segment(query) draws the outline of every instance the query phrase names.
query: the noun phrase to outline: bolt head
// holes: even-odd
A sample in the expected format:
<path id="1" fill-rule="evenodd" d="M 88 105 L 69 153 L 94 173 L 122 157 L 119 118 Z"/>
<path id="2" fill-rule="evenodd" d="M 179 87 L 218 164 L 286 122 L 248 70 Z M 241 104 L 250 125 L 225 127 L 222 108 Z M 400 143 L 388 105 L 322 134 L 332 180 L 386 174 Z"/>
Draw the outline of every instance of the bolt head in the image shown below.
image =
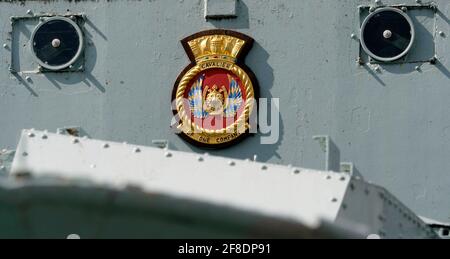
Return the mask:
<path id="1" fill-rule="evenodd" d="M 442 31 L 439 31 L 439 35 L 442 37 L 446 36 L 444 35 L 446 34 Z"/>
<path id="2" fill-rule="evenodd" d="M 392 31 L 388 30 L 385 30 L 383 33 L 383 37 L 386 39 L 390 39 L 391 38 L 393 34 L 392 35 Z"/>
<path id="3" fill-rule="evenodd" d="M 9 46 L 5 43 L 4 45 L 3 43 L 3 48 L 7 49 L 8 47 Z"/>
<path id="4" fill-rule="evenodd" d="M 61 45 L 61 40 L 56 38 L 54 39 L 53 39 L 51 43 L 52 45 L 52 47 L 57 48 L 59 48 Z"/>
<path id="5" fill-rule="evenodd" d="M 236 165 L 234 161 L 230 161 L 227 163 L 231 166 L 235 166 Z"/>
<path id="6" fill-rule="evenodd" d="M 135 148 L 133 152 L 135 153 L 139 153 L 142 151 L 138 148 Z"/>

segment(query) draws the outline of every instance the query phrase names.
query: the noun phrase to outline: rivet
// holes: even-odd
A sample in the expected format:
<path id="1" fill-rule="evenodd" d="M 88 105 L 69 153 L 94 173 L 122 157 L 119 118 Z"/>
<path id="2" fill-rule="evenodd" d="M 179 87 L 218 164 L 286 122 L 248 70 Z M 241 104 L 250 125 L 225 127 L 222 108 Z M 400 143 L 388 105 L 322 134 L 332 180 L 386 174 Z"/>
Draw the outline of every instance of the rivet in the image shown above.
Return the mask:
<path id="1" fill-rule="evenodd" d="M 326 180 L 331 180 L 333 178 L 329 175 L 327 175 L 326 178 Z"/>
<path id="2" fill-rule="evenodd" d="M 28 136 L 31 138 L 35 137 L 35 134 L 33 133 L 28 133 Z"/>
<path id="3" fill-rule="evenodd" d="M 133 152 L 135 153 L 139 153 L 142 151 L 138 148 L 135 148 Z"/>
<path id="4" fill-rule="evenodd" d="M 353 39 L 356 39 L 357 37 L 357 35 L 353 33 L 352 33 L 350 37 Z"/>
<path id="5" fill-rule="evenodd" d="M 442 37 L 446 36 L 444 35 L 446 34 L 442 31 L 439 31 L 439 35 Z"/>
<path id="6" fill-rule="evenodd" d="M 32 10 L 27 10 L 27 12 L 26 13 L 30 15 L 33 14 Z"/>
<path id="7" fill-rule="evenodd" d="M 372 6 L 372 7 L 369 8 L 369 12 L 373 12 L 377 9 L 376 8 Z"/>
<path id="8" fill-rule="evenodd" d="M 376 5 L 377 4 L 380 4 L 382 2 L 379 0 L 375 0 Z"/>
<path id="9" fill-rule="evenodd" d="M 73 138 L 72 143 L 75 144 L 79 143 L 79 140 L 78 139 L 74 139 Z"/>
<path id="10" fill-rule="evenodd" d="M 23 152 L 22 155 L 23 156 L 25 157 L 29 155 L 28 154 L 27 152 Z"/>
<path id="11" fill-rule="evenodd" d="M 420 3 L 419 4 L 423 2 L 420 0 L 416 0 L 416 3 Z"/>
<path id="12" fill-rule="evenodd" d="M 165 157 L 169 158 L 173 156 L 172 155 L 170 152 L 166 152 L 165 155 Z"/>
<path id="13" fill-rule="evenodd" d="M 31 77 L 29 76 L 27 76 L 25 77 L 26 81 L 30 82 L 31 81 Z"/>
<path id="14" fill-rule="evenodd" d="M 407 7 L 403 7 L 400 9 L 404 12 L 407 12 L 408 10 L 408 8 Z"/>
<path id="15" fill-rule="evenodd" d="M 381 73 L 381 67 L 379 66 L 375 66 L 374 70 L 378 73 Z"/>
<path id="16" fill-rule="evenodd" d="M 260 168 L 263 170 L 267 170 L 269 168 L 265 165 L 264 165 Z"/>
<path id="17" fill-rule="evenodd" d="M 339 200 L 337 198 L 333 198 L 332 197 L 331 202 L 335 203 Z"/>
<path id="18" fill-rule="evenodd" d="M 8 47 L 9 46 L 5 43 L 4 45 L 3 43 L 3 48 L 7 49 Z"/>
<path id="19" fill-rule="evenodd" d="M 417 71 L 421 71 L 421 70 L 420 66 L 415 66 L 415 70 Z"/>
<path id="20" fill-rule="evenodd" d="M 235 166 L 236 165 L 234 161 L 230 161 L 227 163 L 231 166 Z"/>
<path id="21" fill-rule="evenodd" d="M 42 139 L 48 139 L 48 136 L 44 134 L 43 136 L 42 134 Z"/>
<path id="22" fill-rule="evenodd" d="M 345 178 L 344 176 L 340 178 L 340 181 L 345 181 L 346 180 L 346 176 Z"/>
<path id="23" fill-rule="evenodd" d="M 295 174 L 300 174 L 301 172 L 301 170 L 299 169 L 294 169 L 293 172 Z"/>
<path id="24" fill-rule="evenodd" d="M 103 149 L 104 148 L 106 149 L 110 147 L 110 145 L 106 143 L 103 145 Z"/>
<path id="25" fill-rule="evenodd" d="M 203 157 L 198 157 L 198 159 L 196 159 L 200 162 L 203 162 L 204 161 Z"/>
<path id="26" fill-rule="evenodd" d="M 42 22 L 44 22 L 46 19 L 47 18 L 41 17 L 39 20 Z"/>

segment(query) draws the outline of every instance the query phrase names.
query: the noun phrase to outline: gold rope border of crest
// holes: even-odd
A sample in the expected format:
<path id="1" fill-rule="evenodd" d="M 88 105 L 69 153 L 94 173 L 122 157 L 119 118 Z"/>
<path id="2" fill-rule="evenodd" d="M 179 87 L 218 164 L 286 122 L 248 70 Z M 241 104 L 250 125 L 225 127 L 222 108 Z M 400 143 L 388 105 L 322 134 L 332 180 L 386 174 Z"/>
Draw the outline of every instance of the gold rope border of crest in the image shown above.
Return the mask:
<path id="1" fill-rule="evenodd" d="M 181 129 L 185 129 L 186 124 L 190 125 L 190 129 L 195 131 L 191 133 L 219 134 L 232 133 L 237 129 L 239 125 L 245 125 L 245 130 L 249 129 L 250 126 L 247 122 L 247 118 L 249 118 L 254 106 L 254 92 L 253 85 L 250 78 L 246 72 L 236 64 L 221 60 L 216 60 L 219 61 L 228 63 L 232 66 L 229 68 L 218 66 L 213 66 L 203 69 L 200 64 L 198 64 L 187 72 L 180 81 L 176 93 L 176 106 L 182 122 Z M 239 77 L 245 88 L 246 94 L 245 109 L 242 115 L 231 125 L 226 128 L 219 130 L 211 130 L 205 129 L 195 124 L 187 114 L 184 108 L 184 97 L 185 91 L 192 79 L 204 70 L 212 69 L 210 68 L 222 68 L 230 71 Z"/>

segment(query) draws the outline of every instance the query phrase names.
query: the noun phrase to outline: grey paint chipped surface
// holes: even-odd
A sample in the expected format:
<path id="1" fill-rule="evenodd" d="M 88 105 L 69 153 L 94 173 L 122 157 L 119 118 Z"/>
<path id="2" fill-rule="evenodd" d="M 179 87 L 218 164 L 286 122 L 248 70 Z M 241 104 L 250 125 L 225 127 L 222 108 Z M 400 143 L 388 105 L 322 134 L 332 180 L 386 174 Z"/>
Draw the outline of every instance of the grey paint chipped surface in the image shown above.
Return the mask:
<path id="1" fill-rule="evenodd" d="M 373 4 L 374 1 L 362 0 L 255 1 L 245 0 L 238 1 L 236 19 L 214 20 L 204 21 L 204 2 L 199 0 L 107 1 L 0 1 L 0 45 L 7 44 L 7 48 L 0 48 L 0 101 L 1 121 L 0 148 L 15 149 L 21 129 L 30 128 L 54 130 L 65 126 L 81 126 L 91 137 L 149 145 L 156 139 L 167 139 L 172 149 L 185 151 L 204 152 L 185 143 L 169 130 L 171 112 L 169 104 L 173 83 L 180 72 L 189 62 L 179 42 L 181 38 L 204 29 L 217 28 L 233 29 L 247 34 L 257 41 L 246 62 L 258 77 L 262 97 L 280 98 L 281 126 L 280 141 L 273 145 L 260 147 L 260 136 L 253 137 L 236 146 L 226 150 L 208 152 L 229 157 L 248 158 L 258 155 L 258 160 L 324 170 L 323 154 L 313 136 L 328 135 L 335 145 L 340 161 L 353 162 L 355 168 L 368 180 L 384 186 L 418 214 L 444 221 L 450 220 L 450 177 L 448 171 L 450 160 L 446 158 L 450 152 L 450 93 L 449 40 L 450 30 L 450 2 L 446 0 L 435 0 L 439 10 L 434 17 L 423 15 L 417 18 L 425 38 L 418 37 L 418 44 L 430 46 L 430 41 L 438 60 L 437 64 L 421 63 L 381 66 L 379 74 L 372 65 L 358 66 L 356 62 L 360 50 L 358 41 L 349 37 L 352 33 L 357 35 L 360 22 L 359 5 Z M 8 71 L 11 55 L 10 16 L 26 16 L 29 9 L 34 12 L 85 13 L 88 18 L 84 27 L 87 42 L 85 72 L 75 73 L 31 74 L 13 75 Z M 433 53 L 429 48 L 413 49 L 415 55 Z M 383 4 L 398 4 L 400 1 L 384 0 Z M 401 3 L 416 4 L 415 0 L 402 0 Z M 444 31 L 443 37 L 435 31 Z"/>

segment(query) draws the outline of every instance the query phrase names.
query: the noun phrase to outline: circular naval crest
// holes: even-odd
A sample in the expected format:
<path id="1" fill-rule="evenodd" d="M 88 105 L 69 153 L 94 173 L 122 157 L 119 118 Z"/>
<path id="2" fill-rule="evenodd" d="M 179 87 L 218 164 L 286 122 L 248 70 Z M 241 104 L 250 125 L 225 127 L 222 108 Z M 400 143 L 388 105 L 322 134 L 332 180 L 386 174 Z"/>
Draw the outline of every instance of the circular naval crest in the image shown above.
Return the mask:
<path id="1" fill-rule="evenodd" d="M 183 40 L 182 43 L 192 62 L 182 73 L 176 81 L 172 99 L 176 107 L 175 115 L 179 119 L 178 126 L 181 136 L 189 142 L 200 146 L 218 148 L 228 146 L 248 135 L 251 126 L 249 122 L 251 116 L 256 107 L 257 83 L 253 73 L 243 64 L 242 60 L 250 49 L 253 43 L 252 39 L 240 33 L 224 30 L 211 30 L 195 34 Z"/>

